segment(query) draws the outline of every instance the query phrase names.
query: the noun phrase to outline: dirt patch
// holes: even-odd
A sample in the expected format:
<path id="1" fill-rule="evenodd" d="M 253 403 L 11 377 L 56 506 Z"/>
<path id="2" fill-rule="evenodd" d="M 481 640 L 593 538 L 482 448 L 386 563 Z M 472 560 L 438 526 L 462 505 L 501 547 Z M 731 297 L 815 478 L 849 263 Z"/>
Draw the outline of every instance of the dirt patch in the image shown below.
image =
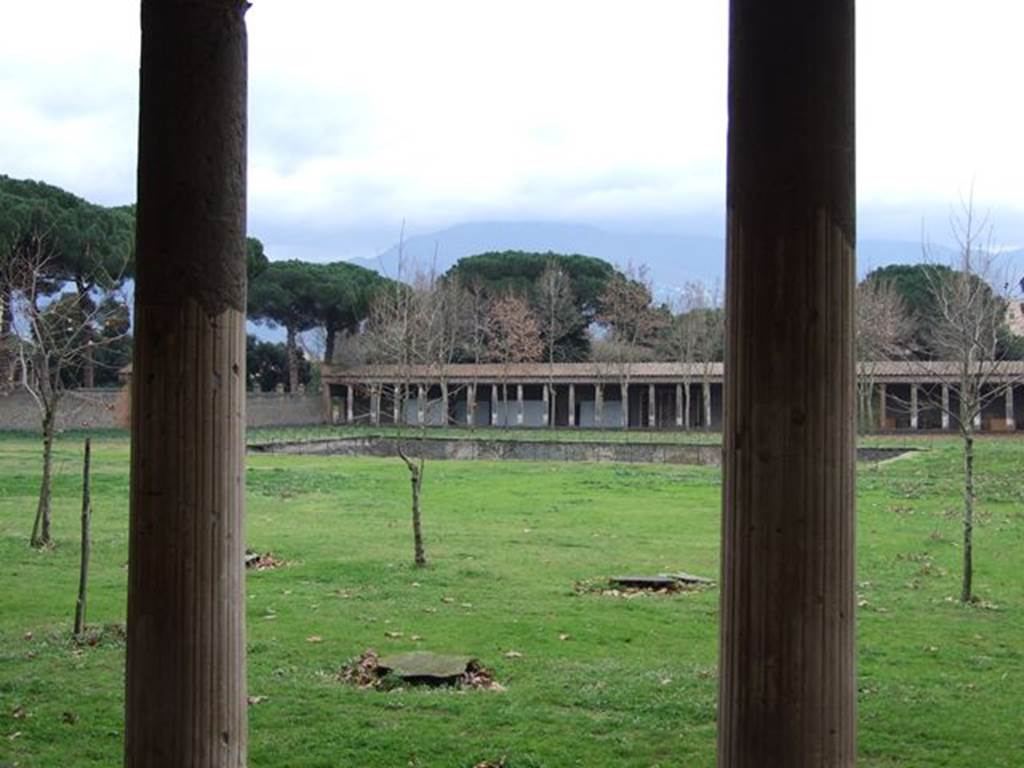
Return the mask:
<path id="1" fill-rule="evenodd" d="M 337 677 L 340 681 L 363 688 L 370 688 L 378 690 L 394 690 L 409 686 L 446 687 L 469 689 L 501 691 L 506 689 L 495 680 L 493 671 L 485 667 L 472 657 L 437 654 L 421 651 L 383 656 L 379 656 L 373 649 L 369 649 L 360 656 L 352 659 L 340 670 Z"/>
<path id="2" fill-rule="evenodd" d="M 244 557 L 244 563 L 246 570 L 261 571 L 271 570 L 287 566 L 289 563 L 275 556 L 271 552 L 261 553 L 251 550 L 247 550 Z"/>
<path id="3" fill-rule="evenodd" d="M 575 582 L 573 586 L 574 594 L 598 594 L 604 596 L 628 599 L 645 596 L 664 596 L 697 593 L 714 587 L 713 580 L 684 573 L 658 574 L 654 576 L 621 576 L 598 579 L 588 579 Z"/>

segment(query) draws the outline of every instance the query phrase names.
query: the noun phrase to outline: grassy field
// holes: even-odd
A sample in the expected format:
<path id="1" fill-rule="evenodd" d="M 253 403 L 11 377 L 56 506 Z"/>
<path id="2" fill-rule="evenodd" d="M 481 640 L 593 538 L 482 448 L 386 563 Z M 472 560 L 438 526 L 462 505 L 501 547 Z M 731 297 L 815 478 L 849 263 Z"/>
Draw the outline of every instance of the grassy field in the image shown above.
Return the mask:
<path id="1" fill-rule="evenodd" d="M 285 568 L 250 574 L 247 585 L 250 694 L 264 698 L 249 710 L 251 766 L 469 766 L 506 757 L 508 766 L 713 766 L 714 756 L 718 592 L 626 599 L 573 592 L 574 581 L 622 573 L 677 569 L 717 576 L 720 474 L 715 468 L 630 465 L 439 462 L 428 464 L 423 492 L 429 568 L 412 569 L 406 471 L 397 460 L 259 455 L 248 461 L 248 545 L 289 561 Z M 957 447 L 954 441 L 930 440 L 913 456 L 862 468 L 859 477 L 859 739 L 862 766 L 1021 766 L 1024 752 L 1024 440 L 981 441 L 976 586 L 983 603 L 965 608 L 953 600 L 958 591 Z M 127 539 L 128 445 L 124 436 L 105 433 L 94 447 L 94 562 L 89 619 L 99 642 L 79 648 L 69 638 L 76 583 L 81 435 L 67 435 L 57 445 L 53 551 L 35 552 L 27 547 L 39 470 L 37 443 L 26 436 L 0 436 L 0 763 L 39 768 L 119 765 L 122 735 L 123 640 L 114 625 L 124 620 Z M 368 691 L 340 685 L 335 676 L 345 661 L 371 647 L 383 652 L 416 648 L 471 653 L 495 671 L 506 692 L 434 690 Z"/>

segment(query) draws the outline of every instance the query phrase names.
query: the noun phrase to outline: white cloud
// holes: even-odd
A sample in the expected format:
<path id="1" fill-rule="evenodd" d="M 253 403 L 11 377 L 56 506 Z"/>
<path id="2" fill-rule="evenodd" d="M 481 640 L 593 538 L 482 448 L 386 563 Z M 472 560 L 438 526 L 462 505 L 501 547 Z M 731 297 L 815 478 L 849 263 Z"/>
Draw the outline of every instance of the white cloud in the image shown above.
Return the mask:
<path id="1" fill-rule="evenodd" d="M 250 228 L 290 226 L 327 233 L 412 219 L 425 227 L 473 217 L 665 218 L 723 205 L 725 177 L 727 8 L 726 0 L 636 0 L 628 4 L 606 0 L 522 0 L 513 4 L 462 0 L 353 2 L 257 0 L 250 12 Z M 985 203 L 1020 210 L 1018 184 L 1024 176 L 1024 155 L 1018 148 L 1024 103 L 1016 94 L 1017 40 L 1024 11 L 1013 1 L 859 0 L 858 9 L 858 182 L 861 201 L 869 208 L 944 204 L 972 183 Z M 19 3 L 5 10 L 0 36 L 0 97 L 6 121 L 0 136 L 0 172 L 49 180 L 90 198 L 112 203 L 131 199 L 134 193 L 139 6 L 137 0 Z"/>

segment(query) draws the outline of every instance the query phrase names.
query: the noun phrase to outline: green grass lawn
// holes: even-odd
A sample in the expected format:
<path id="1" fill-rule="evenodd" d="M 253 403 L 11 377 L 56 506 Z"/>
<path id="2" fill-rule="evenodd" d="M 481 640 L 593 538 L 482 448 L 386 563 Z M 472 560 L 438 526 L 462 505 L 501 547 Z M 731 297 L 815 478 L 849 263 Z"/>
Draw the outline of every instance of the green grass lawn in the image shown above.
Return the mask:
<path id="1" fill-rule="evenodd" d="M 506 756 L 508 766 L 713 766 L 714 760 L 718 591 L 631 599 L 573 594 L 575 580 L 675 569 L 717 576 L 720 474 L 716 468 L 642 465 L 436 462 L 427 465 L 423 494 L 429 568 L 413 569 L 408 513 L 408 474 L 398 460 L 256 455 L 248 460 L 248 545 L 289 560 L 288 567 L 248 575 L 249 694 L 265 698 L 250 709 L 250 766 L 468 766 Z M 976 580 L 981 606 L 959 606 L 958 452 L 955 440 L 920 441 L 925 451 L 883 464 L 862 466 L 859 477 L 858 586 L 860 766 L 1021 766 L 1024 753 L 1024 440 L 993 439 L 980 441 Z M 69 640 L 77 577 L 81 435 L 66 435 L 57 444 L 53 551 L 35 552 L 27 548 L 39 473 L 38 445 L 31 437 L 7 435 L 0 445 L 0 762 L 35 767 L 119 765 L 122 737 L 123 641 L 109 628 L 96 646 L 78 647 Z M 124 621 L 127 544 L 128 445 L 126 437 L 107 432 L 94 443 L 94 546 L 89 621 L 97 627 Z M 382 652 L 416 649 L 471 653 L 495 671 L 506 692 L 407 689 L 387 692 L 352 689 L 334 679 L 343 662 L 370 647 Z"/>

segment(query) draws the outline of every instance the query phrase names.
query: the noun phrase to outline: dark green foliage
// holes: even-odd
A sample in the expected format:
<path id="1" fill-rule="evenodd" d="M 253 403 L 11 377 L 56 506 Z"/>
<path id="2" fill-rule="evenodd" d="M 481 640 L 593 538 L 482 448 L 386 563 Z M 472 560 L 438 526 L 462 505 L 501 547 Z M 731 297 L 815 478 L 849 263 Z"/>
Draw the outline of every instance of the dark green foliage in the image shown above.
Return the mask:
<path id="1" fill-rule="evenodd" d="M 582 314 L 589 321 L 597 311 L 598 302 L 608 280 L 617 270 L 609 263 L 597 258 L 576 254 L 568 255 L 553 253 L 534 253 L 518 251 L 505 251 L 480 254 L 461 259 L 446 273 L 445 277 L 457 276 L 467 285 L 475 283 L 483 284 L 493 294 L 510 292 L 534 298 L 538 278 L 549 265 L 560 267 L 569 275 Z"/>
<path id="2" fill-rule="evenodd" d="M 914 331 L 911 348 L 915 356 L 924 359 L 933 359 L 938 355 L 929 340 L 929 328 L 935 321 L 936 304 L 935 291 L 939 286 L 961 274 L 945 264 L 896 264 L 874 270 L 864 278 L 864 282 L 876 281 L 890 283 L 903 300 L 914 324 Z M 1024 359 L 1024 341 L 1014 336 L 1005 327 L 1000 330 L 999 359 Z M 976 275 L 971 279 L 983 283 L 983 278 Z M 985 292 L 991 294 L 992 290 L 989 286 Z"/>
<path id="3" fill-rule="evenodd" d="M 247 337 L 246 353 L 247 377 L 250 389 L 254 391 L 273 391 L 279 384 L 288 386 L 288 365 L 286 344 L 279 342 L 262 341 L 250 333 Z M 298 368 L 299 382 L 308 386 L 311 378 L 311 365 L 300 349 L 298 353 Z"/>
<path id="4" fill-rule="evenodd" d="M 569 276 L 578 314 L 578 321 L 574 330 L 564 336 L 555 347 L 555 361 L 586 360 L 589 356 L 589 341 L 585 331 L 598 312 L 600 299 L 610 278 L 619 272 L 610 264 L 600 259 L 577 254 L 537 253 L 518 251 L 504 251 L 479 254 L 461 259 L 445 274 L 444 279 L 458 278 L 464 286 L 482 288 L 488 298 L 509 293 L 524 296 L 536 310 L 539 302 L 538 289 L 539 278 L 549 266 L 560 268 Z"/>
<path id="5" fill-rule="evenodd" d="M 250 283 L 261 274 L 263 273 L 269 264 L 269 260 L 265 254 L 263 244 L 259 239 L 252 237 L 247 237 L 247 277 Z"/>

